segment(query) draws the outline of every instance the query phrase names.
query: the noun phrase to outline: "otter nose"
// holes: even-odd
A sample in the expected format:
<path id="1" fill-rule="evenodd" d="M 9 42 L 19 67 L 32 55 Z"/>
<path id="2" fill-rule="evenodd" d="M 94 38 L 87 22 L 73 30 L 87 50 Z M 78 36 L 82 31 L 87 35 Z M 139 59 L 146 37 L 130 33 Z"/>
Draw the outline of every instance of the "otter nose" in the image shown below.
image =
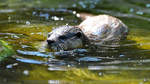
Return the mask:
<path id="1" fill-rule="evenodd" d="M 47 43 L 50 45 L 55 42 L 52 40 L 47 40 Z"/>

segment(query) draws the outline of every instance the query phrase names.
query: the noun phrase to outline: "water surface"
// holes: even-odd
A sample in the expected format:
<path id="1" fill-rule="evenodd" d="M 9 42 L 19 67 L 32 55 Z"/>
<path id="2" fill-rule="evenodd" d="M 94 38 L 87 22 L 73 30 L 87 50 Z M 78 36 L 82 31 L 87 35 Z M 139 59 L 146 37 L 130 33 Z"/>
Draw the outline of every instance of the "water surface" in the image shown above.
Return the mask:
<path id="1" fill-rule="evenodd" d="M 27 1 L 19 0 L 6 0 L 4 1 L 0 1 L 0 39 L 7 41 L 13 48 L 16 52 L 16 55 L 15 55 L 3 64 L 0 65 L 0 81 L 4 83 L 13 83 L 17 84 L 28 83 L 54 84 L 65 83 L 75 83 L 79 84 L 83 83 L 88 84 L 99 84 L 97 83 L 106 84 L 108 83 L 113 84 L 149 84 L 150 74 L 150 37 L 150 30 L 149 26 L 150 22 L 150 2 L 146 0 L 85 0 L 72 0 L 74 1 L 66 0 L 38 0 L 34 1 L 26 0 Z M 61 52 L 55 52 L 45 47 L 45 41 L 48 33 L 55 27 L 63 25 L 78 25 L 82 19 L 78 18 L 78 14 L 83 12 L 90 13 L 95 15 L 100 14 L 108 14 L 119 18 L 129 27 L 130 31 L 127 40 L 121 42 L 119 47 L 108 46 L 102 45 L 101 46 L 82 49 L 71 51 L 69 53 L 65 54 Z"/>

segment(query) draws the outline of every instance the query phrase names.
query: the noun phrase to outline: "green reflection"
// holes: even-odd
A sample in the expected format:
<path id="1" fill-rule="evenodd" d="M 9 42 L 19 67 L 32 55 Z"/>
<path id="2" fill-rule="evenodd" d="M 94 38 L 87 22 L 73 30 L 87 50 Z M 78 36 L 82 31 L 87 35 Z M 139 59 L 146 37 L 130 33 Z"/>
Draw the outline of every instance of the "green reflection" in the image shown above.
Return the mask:
<path id="1" fill-rule="evenodd" d="M 90 84 L 91 82 L 100 83 L 105 84 L 103 83 L 120 84 L 136 84 L 141 82 L 145 84 L 149 84 L 150 83 L 148 78 L 149 78 L 149 74 L 145 74 L 150 72 L 148 71 L 144 71 L 146 72 L 140 71 L 118 71 L 118 74 L 113 74 L 114 71 L 109 70 L 107 71 L 91 71 L 85 68 L 69 68 L 61 66 L 60 68 L 61 68 L 65 69 L 61 71 L 62 70 L 51 70 L 53 71 L 43 68 L 45 67 L 40 67 L 36 66 L 36 68 L 34 65 L 34 69 L 31 71 L 29 71 L 30 75 L 22 79 L 25 80 L 42 80 L 40 81 L 45 80 L 58 80 L 60 82 L 68 82 L 72 83 L 71 82 L 79 84 L 82 83 L 86 84 L 86 83 Z M 143 77 L 147 77 L 145 78 L 143 80 Z M 139 75 L 134 75 L 137 74 Z M 103 74 L 100 74 L 101 73 Z M 141 74 L 138 74 L 139 73 Z"/>
<path id="2" fill-rule="evenodd" d="M 11 46 L 8 45 L 8 43 L 2 40 L 0 40 L 0 62 L 4 60 L 8 57 L 13 55 L 14 53 L 14 52 Z"/>

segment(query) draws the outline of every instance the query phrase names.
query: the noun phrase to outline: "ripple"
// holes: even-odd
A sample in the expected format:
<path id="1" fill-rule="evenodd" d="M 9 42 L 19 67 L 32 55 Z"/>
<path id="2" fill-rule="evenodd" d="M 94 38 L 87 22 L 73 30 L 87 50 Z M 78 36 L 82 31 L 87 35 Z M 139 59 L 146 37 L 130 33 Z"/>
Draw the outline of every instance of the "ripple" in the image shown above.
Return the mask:
<path id="1" fill-rule="evenodd" d="M 60 80 L 48 80 L 48 84 L 60 84 L 61 83 Z"/>
<path id="2" fill-rule="evenodd" d="M 8 33 L 0 33 L 0 35 L 22 35 L 24 34 L 20 34 Z"/>
<path id="3" fill-rule="evenodd" d="M 150 8 L 150 4 L 146 4 L 146 7 L 149 8 Z"/>
<path id="4" fill-rule="evenodd" d="M 0 9 L 0 13 L 10 13 L 16 11 L 13 9 Z"/>
<path id="5" fill-rule="evenodd" d="M 117 60 L 109 62 L 104 62 L 99 64 L 113 65 L 111 64 L 123 64 L 136 63 L 150 63 L 150 59 L 144 59 L 140 60 Z"/>
<path id="6" fill-rule="evenodd" d="M 29 71 L 28 70 L 24 70 L 23 73 L 25 75 L 29 75 Z"/>
<path id="7" fill-rule="evenodd" d="M 143 15 L 145 13 L 141 11 L 137 11 L 136 14 L 141 15 Z"/>
<path id="8" fill-rule="evenodd" d="M 53 57 L 51 53 L 44 53 L 33 51 L 27 51 L 17 50 L 18 53 L 25 55 L 30 55 L 43 57 Z"/>
<path id="9" fill-rule="evenodd" d="M 143 67 L 145 68 L 141 67 L 135 67 L 121 66 L 88 66 L 88 69 L 91 70 L 150 70 L 150 68 L 148 67 Z"/>
<path id="10" fill-rule="evenodd" d="M 8 38 L 9 35 L 10 37 L 11 38 L 18 39 L 24 36 L 23 34 L 19 34 L 11 33 L 0 33 L 0 35 L 6 35 L 6 36 L 2 38 Z"/>
<path id="11" fill-rule="evenodd" d="M 29 55 L 36 56 L 45 57 L 49 57 L 54 58 L 54 54 L 56 56 L 63 56 L 61 57 L 65 56 L 69 57 L 70 56 L 81 55 L 82 57 L 83 53 L 86 53 L 88 51 L 85 49 L 75 49 L 73 50 L 67 51 L 53 52 L 41 52 L 43 53 L 36 51 L 29 51 L 17 50 L 17 52 L 23 55 Z"/>
<path id="12" fill-rule="evenodd" d="M 53 67 L 49 67 L 48 70 L 53 71 L 64 71 L 68 70 L 64 67 L 60 66 L 51 66 Z"/>
<path id="13" fill-rule="evenodd" d="M 134 14 L 128 14 L 114 11 L 107 10 L 97 9 L 95 11 L 108 14 L 119 17 L 124 17 L 135 18 L 143 20 L 150 21 L 150 18 L 142 16 L 141 16 Z M 142 13 L 140 12 L 140 14 L 144 14 Z M 93 10 L 94 10 L 94 9 L 93 8 Z M 138 13 L 139 13 L 139 12 L 138 11 Z"/>
<path id="14" fill-rule="evenodd" d="M 13 68 L 13 67 L 18 65 L 18 63 L 13 63 L 15 64 L 10 64 L 5 67 L 7 68 Z"/>
<path id="15" fill-rule="evenodd" d="M 31 59 L 23 58 L 16 58 L 16 60 L 21 62 L 33 64 L 45 64 L 45 62 L 40 61 Z"/>
<path id="16" fill-rule="evenodd" d="M 83 57 L 78 59 L 79 62 L 83 61 L 88 62 L 97 62 L 102 60 L 96 57 Z"/>

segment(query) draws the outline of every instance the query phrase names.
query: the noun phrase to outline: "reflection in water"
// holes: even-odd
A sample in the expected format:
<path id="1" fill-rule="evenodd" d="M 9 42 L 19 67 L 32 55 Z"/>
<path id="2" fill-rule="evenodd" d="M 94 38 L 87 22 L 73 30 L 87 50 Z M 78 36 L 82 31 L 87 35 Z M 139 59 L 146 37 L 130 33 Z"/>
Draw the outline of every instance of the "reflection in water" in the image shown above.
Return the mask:
<path id="1" fill-rule="evenodd" d="M 88 56 L 80 58 L 78 60 L 79 62 L 83 61 L 88 62 L 93 62 L 91 61 L 95 62 L 98 62 L 102 60 L 96 57 L 86 57 Z"/>
<path id="2" fill-rule="evenodd" d="M 18 53 L 24 55 L 30 55 L 44 57 L 49 57 L 54 58 L 54 56 L 61 56 L 59 57 L 64 56 L 69 57 L 70 56 L 79 55 L 87 52 L 87 50 L 85 49 L 76 49 L 68 51 L 52 52 L 47 52 L 43 53 L 45 52 L 42 53 L 37 51 L 25 51 L 17 50 Z"/>
<path id="3" fill-rule="evenodd" d="M 45 53 L 42 53 L 34 51 L 25 51 L 17 50 L 17 52 L 23 55 L 31 55 L 35 56 L 48 57 L 53 57 L 52 54 L 53 53 L 47 53 L 49 54 Z"/>
<path id="4" fill-rule="evenodd" d="M 3 10 L 1 8 L 0 13 L 10 13 L 16 11 L 12 9 L 7 9 Z"/>
<path id="5" fill-rule="evenodd" d="M 91 70 L 111 70 L 109 71 L 114 70 L 134 70 L 132 71 L 137 70 L 150 70 L 150 68 L 149 67 L 145 68 L 140 67 L 142 68 L 139 67 L 135 67 L 123 66 L 122 66 L 88 66 L 88 69 Z"/>
<path id="6" fill-rule="evenodd" d="M 21 62 L 34 64 L 44 64 L 44 62 L 31 59 L 27 59 L 23 58 L 25 59 L 16 58 L 16 60 Z"/>

